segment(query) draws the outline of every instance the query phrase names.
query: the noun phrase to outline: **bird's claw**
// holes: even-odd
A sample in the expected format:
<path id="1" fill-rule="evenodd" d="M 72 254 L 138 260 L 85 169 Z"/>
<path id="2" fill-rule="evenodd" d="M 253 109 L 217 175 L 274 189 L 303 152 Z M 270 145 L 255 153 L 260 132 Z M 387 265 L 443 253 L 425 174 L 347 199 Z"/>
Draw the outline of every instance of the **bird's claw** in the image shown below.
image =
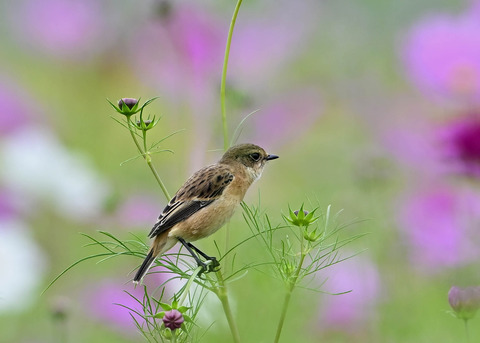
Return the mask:
<path id="1" fill-rule="evenodd" d="M 208 261 L 208 263 L 207 263 L 200 261 L 196 261 L 198 262 L 198 266 L 202 268 L 198 274 L 198 277 L 201 277 L 202 274 L 204 274 L 212 272 L 216 272 L 220 270 L 220 264 L 216 258 L 215 257 L 211 257 Z"/>

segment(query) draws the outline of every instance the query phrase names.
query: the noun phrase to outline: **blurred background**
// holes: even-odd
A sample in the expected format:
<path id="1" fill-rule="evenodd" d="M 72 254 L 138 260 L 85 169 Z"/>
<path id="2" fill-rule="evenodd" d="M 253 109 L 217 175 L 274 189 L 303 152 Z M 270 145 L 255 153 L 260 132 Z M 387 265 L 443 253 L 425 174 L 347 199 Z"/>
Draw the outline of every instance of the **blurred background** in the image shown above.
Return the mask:
<path id="1" fill-rule="evenodd" d="M 450 315 L 447 294 L 451 286 L 479 285 L 480 196 L 480 2 L 463 0 L 362 0 L 311 0 L 297 1 L 243 1 L 235 29 L 228 72 L 227 105 L 230 138 L 237 142 L 253 142 L 282 157 L 268 165 L 261 180 L 252 187 L 245 200 L 249 204 L 261 203 L 274 223 L 282 223 L 281 214 L 301 206 L 342 211 L 340 222 L 360 221 L 348 229 L 349 234 L 369 233 L 344 249 L 343 256 L 360 252 L 358 256 L 323 271 L 312 282 L 326 292 L 353 292 L 336 296 L 299 289 L 295 291 L 284 328 L 282 342 L 458 342 L 466 339 L 462 322 Z M 105 99 L 159 97 L 145 113 L 163 117 L 151 134 L 153 141 L 183 129 L 160 145 L 175 152 L 154 154 L 154 162 L 172 194 L 194 170 L 219 159 L 222 147 L 219 90 L 225 40 L 235 2 L 208 0 L 147 0 L 9 0 L 0 2 L 0 342 L 31 343 L 62 342 L 143 342 L 127 311 L 113 303 L 129 304 L 132 273 L 141 260 L 124 256 L 99 264 L 89 260 L 71 270 L 41 296 L 42 289 L 70 264 L 99 250 L 82 246 L 89 242 L 80 232 L 95 235 L 101 229 L 128 240 L 131 232 L 145 238 L 166 201 L 141 158 L 119 165 L 137 154 L 128 132 L 109 116 L 117 116 Z M 244 342 L 265 342 L 273 340 L 283 290 L 281 282 L 261 272 L 252 271 L 229 288 Z M 211 297 L 202 310 L 203 342 L 227 342 L 231 338 L 218 301 Z M 232 220 L 231 242 L 237 242 L 251 235 L 239 210 Z M 240 265 L 262 257 L 262 246 L 252 241 L 238 258 Z M 212 254 L 215 250 L 213 241 L 224 242 L 224 231 L 197 245 Z M 478 317 L 470 325 L 472 341 L 480 340 Z M 240 121 L 253 112 L 236 133 Z"/>

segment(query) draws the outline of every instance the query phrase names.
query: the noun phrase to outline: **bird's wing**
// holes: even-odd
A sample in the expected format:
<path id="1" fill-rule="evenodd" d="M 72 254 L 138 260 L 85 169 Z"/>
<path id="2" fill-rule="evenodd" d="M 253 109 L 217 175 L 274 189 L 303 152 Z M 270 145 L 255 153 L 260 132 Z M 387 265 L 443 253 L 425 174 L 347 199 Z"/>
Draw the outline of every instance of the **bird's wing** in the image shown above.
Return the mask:
<path id="1" fill-rule="evenodd" d="M 233 181 L 234 177 L 231 168 L 225 165 L 220 165 L 216 164 L 204 168 L 192 175 L 179 190 L 164 209 L 148 236 L 152 238 L 169 229 L 178 223 L 188 218 L 195 213 L 212 203 L 221 196 L 225 188 Z"/>

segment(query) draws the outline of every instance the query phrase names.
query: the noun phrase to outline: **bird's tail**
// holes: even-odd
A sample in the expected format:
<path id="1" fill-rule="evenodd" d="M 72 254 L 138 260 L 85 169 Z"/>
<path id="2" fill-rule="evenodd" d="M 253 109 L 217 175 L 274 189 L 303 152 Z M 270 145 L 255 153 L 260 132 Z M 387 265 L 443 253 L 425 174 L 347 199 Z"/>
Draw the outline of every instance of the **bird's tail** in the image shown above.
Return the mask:
<path id="1" fill-rule="evenodd" d="M 138 270 L 133 280 L 134 283 L 138 283 L 143 278 L 150 268 L 154 262 L 156 257 L 156 256 L 153 255 L 153 249 L 150 249 L 150 250 L 142 264 Z"/>
<path id="2" fill-rule="evenodd" d="M 161 233 L 160 235 L 156 236 L 151 248 L 142 264 L 138 270 L 133 280 L 134 283 L 138 284 L 146 274 L 153 264 L 157 256 L 163 253 L 170 248 L 175 244 L 176 240 L 169 241 L 168 236 L 168 231 Z"/>

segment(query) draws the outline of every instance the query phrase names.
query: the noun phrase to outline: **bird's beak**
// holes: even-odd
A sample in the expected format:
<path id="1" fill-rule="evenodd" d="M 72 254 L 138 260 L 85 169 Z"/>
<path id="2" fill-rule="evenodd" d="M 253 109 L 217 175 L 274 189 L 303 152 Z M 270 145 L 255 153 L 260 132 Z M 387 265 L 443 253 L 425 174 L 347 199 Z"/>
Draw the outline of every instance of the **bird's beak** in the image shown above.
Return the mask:
<path id="1" fill-rule="evenodd" d="M 279 158 L 279 156 L 275 155 L 268 155 L 266 158 L 267 162 L 269 160 L 273 160 Z"/>

